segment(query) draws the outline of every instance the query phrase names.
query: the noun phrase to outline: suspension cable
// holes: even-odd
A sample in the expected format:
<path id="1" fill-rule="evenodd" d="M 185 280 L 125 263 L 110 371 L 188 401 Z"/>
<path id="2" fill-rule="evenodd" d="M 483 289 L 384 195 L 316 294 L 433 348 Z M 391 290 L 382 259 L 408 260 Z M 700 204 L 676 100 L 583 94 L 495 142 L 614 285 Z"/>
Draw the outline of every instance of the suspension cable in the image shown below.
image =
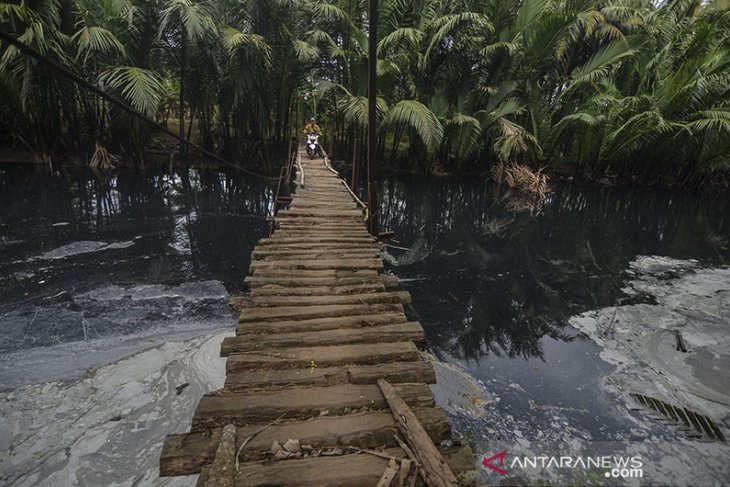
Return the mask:
<path id="1" fill-rule="evenodd" d="M 248 170 L 228 161 L 217 155 L 182 137 L 143 114 L 138 112 L 132 107 L 115 96 L 107 93 L 81 77 L 67 69 L 60 64 L 42 54 L 33 48 L 21 42 L 16 38 L 4 32 L 0 31 L 0 39 L 12 45 L 24 53 L 41 61 L 54 70 L 67 77 L 87 89 L 100 96 L 119 108 L 151 125 L 155 126 L 159 130 L 181 142 L 187 144 L 205 155 L 225 164 L 240 170 L 252 176 L 271 181 L 279 181 L 281 177 L 274 177 L 268 176 Z"/>

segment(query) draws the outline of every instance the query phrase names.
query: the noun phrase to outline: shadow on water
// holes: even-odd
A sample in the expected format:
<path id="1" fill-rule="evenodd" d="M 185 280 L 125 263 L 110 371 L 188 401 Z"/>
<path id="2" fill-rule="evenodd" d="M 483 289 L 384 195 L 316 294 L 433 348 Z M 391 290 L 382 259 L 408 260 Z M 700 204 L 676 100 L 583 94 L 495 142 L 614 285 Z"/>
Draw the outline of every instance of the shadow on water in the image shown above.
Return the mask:
<path id="1" fill-rule="evenodd" d="M 247 179 L 234 172 L 192 169 L 186 172 L 138 172 L 126 171 L 105 175 L 86 170 L 69 171 L 58 177 L 23 167 L 5 167 L 0 172 L 0 325 L 4 331 L 0 346 L 5 351 L 131 333 L 186 317 L 202 319 L 226 315 L 225 294 L 242 290 L 251 252 L 257 240 L 269 230 L 266 219 L 273 196 L 272 188 L 259 181 Z"/>

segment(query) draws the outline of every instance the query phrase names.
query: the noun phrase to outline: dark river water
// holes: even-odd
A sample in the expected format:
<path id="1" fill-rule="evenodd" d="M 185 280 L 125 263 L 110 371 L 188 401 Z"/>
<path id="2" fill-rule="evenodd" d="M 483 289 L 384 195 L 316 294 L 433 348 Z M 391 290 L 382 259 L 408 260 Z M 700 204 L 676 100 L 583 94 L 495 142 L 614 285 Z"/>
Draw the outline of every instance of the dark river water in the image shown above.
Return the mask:
<path id="1" fill-rule="evenodd" d="M 570 317 L 585 311 L 632 302 L 652 301 L 651 296 L 626 295 L 623 290 L 628 264 L 641 255 L 694 259 L 702 266 L 723 267 L 730 259 L 730 199 L 690 192 L 557 185 L 546 201 L 538 202 L 488 183 L 394 177 L 386 179 L 381 186 L 381 226 L 397 235 L 387 250 L 388 269 L 403 279 L 414 300 L 408 312 L 426 328 L 428 352 L 463 371 L 490 395 L 473 403 L 485 402 L 484 415 L 447 408 L 459 433 L 471 440 L 480 452 L 488 452 L 494 439 L 542 438 L 551 441 L 556 431 L 604 441 L 632 439 L 638 433 L 614 411 L 622 405 L 600 382 L 613 367 L 598 357 L 599 347 L 567 323 Z M 103 176 L 84 170 L 54 176 L 25 167 L 0 168 L 0 356 L 83 341 L 111 347 L 125 336 L 144 336 L 175 331 L 198 332 L 232 325 L 226 307 L 227 295 L 242 291 L 250 253 L 258 239 L 267 234 L 273 188 L 239 173 L 214 170 L 190 170 L 186 173 L 145 172 Z M 9 388 L 42 376 L 5 372 L 0 388 Z M 457 388 L 442 400 L 452 401 Z"/>

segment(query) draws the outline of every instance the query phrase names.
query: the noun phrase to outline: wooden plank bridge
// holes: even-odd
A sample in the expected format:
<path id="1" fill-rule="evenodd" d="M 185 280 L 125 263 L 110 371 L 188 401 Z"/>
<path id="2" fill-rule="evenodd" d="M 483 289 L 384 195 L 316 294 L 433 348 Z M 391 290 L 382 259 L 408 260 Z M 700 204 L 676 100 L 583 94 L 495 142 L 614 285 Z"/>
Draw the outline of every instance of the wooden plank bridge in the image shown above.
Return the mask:
<path id="1" fill-rule="evenodd" d="M 245 278 L 251 294 L 231 299 L 231 308 L 240 314 L 235 336 L 223 340 L 220 355 L 227 357 L 227 376 L 223 389 L 203 396 L 193 416 L 190 433 L 168 435 L 160 459 L 160 476 L 199 474 L 198 486 L 344 486 L 421 485 L 426 477 L 409 462 L 409 448 L 392 410 L 377 381 L 385 378 L 415 414 L 431 441 L 437 445 L 451 438 L 451 429 L 444 411 L 434 406 L 434 399 L 427 384 L 436 382 L 432 365 L 420 357 L 416 344 L 425 338 L 421 324 L 407 320 L 403 306 L 411 301 L 409 293 L 397 290 L 397 279 L 384 274 L 379 244 L 366 231 L 361 210 L 349 189 L 323 159 L 310 159 L 300 150 L 298 154 L 298 188 L 289 208 L 277 213 L 273 237 L 262 239 L 252 253 L 251 275 Z M 475 459 L 468 446 L 456 442 L 439 450 L 462 486 L 474 484 Z"/>

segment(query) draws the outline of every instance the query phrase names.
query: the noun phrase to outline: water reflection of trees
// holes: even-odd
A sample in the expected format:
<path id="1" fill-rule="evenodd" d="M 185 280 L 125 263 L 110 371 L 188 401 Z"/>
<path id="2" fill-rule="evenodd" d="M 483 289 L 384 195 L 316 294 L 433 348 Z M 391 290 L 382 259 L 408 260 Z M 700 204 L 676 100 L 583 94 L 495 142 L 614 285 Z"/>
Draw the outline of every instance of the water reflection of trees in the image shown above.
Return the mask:
<path id="1" fill-rule="evenodd" d="M 402 180 L 390 179 L 383 183 L 381 207 L 382 228 L 393 229 L 401 243 L 414 250 L 399 254 L 391 248 L 398 261 L 410 264 L 396 267 L 395 271 L 403 278 L 416 278 L 407 284 L 414 294 L 414 307 L 436 347 L 464 357 L 475 358 L 491 353 L 527 357 L 543 357 L 540 338 L 546 335 L 564 341 L 572 338 L 563 330 L 568 317 L 578 311 L 614 304 L 621 295 L 622 275 L 628 263 L 640 254 L 666 255 L 678 258 L 698 258 L 714 263 L 725 263 L 730 256 L 727 243 L 730 225 L 726 218 L 730 203 L 694 195 L 642 190 L 629 191 L 561 186 L 539 207 L 527 204 L 522 196 L 506 193 L 498 187 L 464 183 L 426 180 L 404 184 Z"/>
<path id="2" fill-rule="evenodd" d="M 126 171 L 110 174 L 94 173 L 89 170 L 74 170 L 55 176 L 29 168 L 12 168 L 5 171 L 0 180 L 0 222 L 4 234 L 12 234 L 26 242 L 24 249 L 29 255 L 68 243 L 69 236 L 76 240 L 120 241 L 140 237 L 135 246 L 144 255 L 163 256 L 170 253 L 169 247 L 187 247 L 190 251 L 183 262 L 173 262 L 177 266 L 190 266 L 190 271 L 199 276 L 214 276 L 231 271 L 226 267 L 231 261 L 231 255 L 240 256 L 240 272 L 245 273 L 246 260 L 254 243 L 267 229 L 265 218 L 271 207 L 273 192 L 268 185 L 237 173 L 206 169 L 169 173 L 162 171 Z M 66 222 L 65 227 L 51 227 L 58 222 Z M 243 273 L 235 279 L 242 281 Z"/>

